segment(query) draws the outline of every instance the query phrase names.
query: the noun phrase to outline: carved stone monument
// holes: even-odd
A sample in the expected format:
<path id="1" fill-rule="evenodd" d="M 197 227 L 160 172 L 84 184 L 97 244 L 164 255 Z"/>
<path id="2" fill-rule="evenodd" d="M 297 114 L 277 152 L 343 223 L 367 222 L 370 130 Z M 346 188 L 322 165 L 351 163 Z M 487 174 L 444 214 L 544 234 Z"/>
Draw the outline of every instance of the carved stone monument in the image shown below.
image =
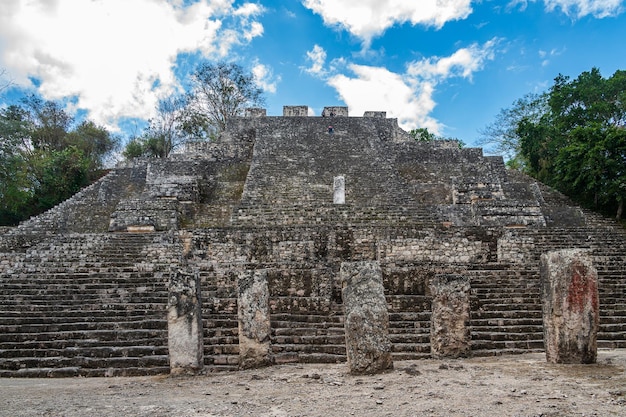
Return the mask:
<path id="1" fill-rule="evenodd" d="M 471 355 L 471 337 L 469 325 L 470 317 L 470 301 L 469 297 L 470 285 L 470 279 L 461 275 L 447 274 L 435 276 L 430 283 L 430 287 L 433 298 L 432 303 L 431 328 L 431 353 L 434 358 L 450 358 L 465 357 Z"/>
<path id="2" fill-rule="evenodd" d="M 269 294 L 266 270 L 247 270 L 240 275 L 238 281 L 238 317 L 239 339 L 239 367 L 245 369 L 266 366 L 271 364 L 270 347 L 270 333 Z"/>
<path id="3" fill-rule="evenodd" d="M 335 176 L 333 183 L 333 204 L 345 204 L 345 176 Z"/>
<path id="4" fill-rule="evenodd" d="M 198 272 L 176 268 L 170 273 L 168 307 L 168 339 L 170 370 L 171 374 L 193 373 L 199 371 L 203 366 L 202 320 L 201 315 L 200 288 Z"/>
<path id="5" fill-rule="evenodd" d="M 391 352 L 392 345 L 389 338 L 389 318 L 382 280 L 382 273 L 378 263 L 370 261 L 346 262 L 341 264 L 340 273 L 342 284 L 342 295 L 345 311 L 345 331 L 347 358 L 349 369 L 352 374 L 374 374 L 382 372 L 393 367 Z"/>
<path id="6" fill-rule="evenodd" d="M 541 257 L 542 303 L 543 307 L 544 341 L 547 361 L 551 363 L 595 363 L 597 356 L 597 335 L 599 323 L 599 303 L 597 271 L 593 265 L 592 258 L 587 250 L 566 249 L 545 253 Z"/>

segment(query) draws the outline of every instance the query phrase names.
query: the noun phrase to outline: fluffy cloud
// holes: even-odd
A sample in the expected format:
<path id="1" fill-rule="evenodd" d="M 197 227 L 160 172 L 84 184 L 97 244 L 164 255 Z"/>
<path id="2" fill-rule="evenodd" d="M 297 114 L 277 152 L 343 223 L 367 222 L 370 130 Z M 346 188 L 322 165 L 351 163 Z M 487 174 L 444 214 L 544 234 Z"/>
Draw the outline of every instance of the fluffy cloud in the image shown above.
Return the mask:
<path id="1" fill-rule="evenodd" d="M 579 18 L 589 15 L 599 18 L 602 18 L 619 15 L 623 10 L 623 0 L 542 0 L 545 4 L 546 9 L 551 12 L 557 9 L 559 9 L 568 16 Z M 538 0 L 511 0 L 508 7 L 514 7 L 519 6 L 523 11 L 529 2 L 534 2 Z"/>
<path id="2" fill-rule="evenodd" d="M 310 61 L 311 65 L 309 68 L 305 68 L 305 71 L 313 75 L 323 75 L 324 71 L 324 66 L 326 58 L 326 52 L 323 48 L 316 44 L 311 51 L 307 51 L 306 56 L 307 60 Z"/>
<path id="3" fill-rule="evenodd" d="M 252 74 L 257 85 L 264 90 L 271 93 L 276 93 L 277 85 L 280 81 L 280 77 L 275 77 L 271 69 L 267 66 L 256 61 L 252 69 Z"/>
<path id="4" fill-rule="evenodd" d="M 404 75 L 391 72 L 384 68 L 356 65 L 352 64 L 348 68 L 355 74 L 354 79 L 342 74 L 333 76 L 328 80 L 328 84 L 334 87 L 353 115 L 361 115 L 366 111 L 387 111 L 388 117 L 398 118 L 400 126 L 406 129 L 410 129 L 418 126 L 425 127 L 434 132 L 438 132 L 441 127 L 437 121 L 428 115 L 436 107 L 432 95 L 434 90 L 432 83 L 424 82 L 418 85 L 413 84 Z"/>
<path id="5" fill-rule="evenodd" d="M 597 18 L 601 18 L 613 16 L 622 12 L 622 0 L 544 0 L 546 7 L 549 11 L 559 8 L 568 15 L 574 15 L 580 18 L 587 15 L 591 15 Z"/>
<path id="6" fill-rule="evenodd" d="M 482 45 L 474 44 L 467 48 L 461 48 L 448 57 L 438 57 L 428 58 L 409 64 L 407 72 L 409 75 L 418 79 L 431 80 L 438 80 L 448 78 L 452 76 L 456 77 L 471 78 L 472 74 L 483 67 L 485 61 L 494 59 L 494 50 L 498 40 L 493 39 Z"/>
<path id="7" fill-rule="evenodd" d="M 440 28 L 448 21 L 464 19 L 472 12 L 471 5 L 471 0 L 421 0 L 417 1 L 395 0 L 303 0 L 304 6 L 310 9 L 322 17 L 326 25 L 340 27 L 369 44 L 372 38 L 381 34 L 387 29 L 394 25 L 409 22 L 413 25 L 421 24 Z"/>
<path id="8" fill-rule="evenodd" d="M 159 98 L 179 88 L 173 70 L 179 53 L 200 53 L 207 57 L 222 57 L 235 45 L 244 43 L 263 32 L 262 26 L 253 18 L 263 11 L 259 6 L 247 3 L 238 8 L 233 7 L 234 0 L 197 0 L 191 4 L 177 0 L 54 0 L 5 0 L 0 3 L 0 66 L 7 68 L 18 85 L 31 86 L 31 80 L 37 80 L 38 90 L 46 99 L 76 98 L 76 107 L 88 110 L 90 119 L 113 128 L 122 117 L 149 118 Z"/>
<path id="9" fill-rule="evenodd" d="M 460 49 L 448 57 L 433 57 L 410 63 L 404 74 L 394 73 L 384 68 L 350 64 L 347 68 L 355 75 L 351 77 L 341 74 L 334 75 L 327 80 L 328 84 L 335 88 L 343 101 L 347 104 L 352 114 L 359 115 L 368 110 L 386 110 L 389 117 L 397 118 L 401 127 L 408 130 L 418 127 L 427 127 L 432 133 L 441 134 L 443 126 L 430 115 L 436 105 L 433 96 L 437 85 L 452 77 L 471 79 L 473 73 L 482 69 L 487 61 L 493 59 L 497 40 L 493 39 L 482 45 L 475 44 L 467 48 Z"/>

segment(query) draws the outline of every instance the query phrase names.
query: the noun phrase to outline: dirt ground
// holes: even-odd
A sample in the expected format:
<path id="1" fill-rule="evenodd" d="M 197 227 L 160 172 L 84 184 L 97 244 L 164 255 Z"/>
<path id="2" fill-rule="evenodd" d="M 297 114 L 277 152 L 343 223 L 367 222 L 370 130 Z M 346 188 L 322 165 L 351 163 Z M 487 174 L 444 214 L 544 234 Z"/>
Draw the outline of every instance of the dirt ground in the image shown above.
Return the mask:
<path id="1" fill-rule="evenodd" d="M 544 354 L 535 354 L 454 360 L 429 360 L 396 362 L 394 371 L 374 376 L 353 376 L 348 374 L 346 364 L 318 365 L 284 365 L 246 371 L 182 377 L 159 376 L 154 377 L 41 379 L 0 379 L 0 416 L 17 416 L 255 416 L 263 417 L 304 416 L 571 416 L 626 416 L 626 350 L 599 350 L 597 365 L 551 365 L 546 363 Z"/>

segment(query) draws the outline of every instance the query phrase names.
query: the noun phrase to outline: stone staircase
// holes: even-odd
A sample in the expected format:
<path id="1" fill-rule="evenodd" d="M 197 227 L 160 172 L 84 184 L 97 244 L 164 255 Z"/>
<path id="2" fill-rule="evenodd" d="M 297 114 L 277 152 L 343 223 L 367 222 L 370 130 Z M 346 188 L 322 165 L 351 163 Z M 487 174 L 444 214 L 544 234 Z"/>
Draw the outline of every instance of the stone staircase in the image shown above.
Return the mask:
<path id="1" fill-rule="evenodd" d="M 373 206 L 355 206 L 351 204 L 338 205 L 334 204 L 320 204 L 312 205 L 305 203 L 301 204 L 294 204 L 277 207 L 261 204 L 247 204 L 238 206 L 234 211 L 231 217 L 231 227 L 251 227 L 285 225 L 298 226 L 320 226 L 339 225 L 343 227 L 360 226 L 377 226 L 406 225 L 428 227 L 442 224 L 443 220 L 432 207 L 413 205 L 388 204 Z"/>
<path id="2" fill-rule="evenodd" d="M 468 271 L 471 279 L 471 303 L 472 309 L 470 322 L 473 354 L 477 356 L 484 356 L 543 351 L 542 310 L 538 269 L 530 269 L 512 270 L 503 265 L 498 265 L 491 269 L 481 269 Z"/>
<path id="3" fill-rule="evenodd" d="M 156 262 L 150 248 L 155 239 L 163 247 L 162 239 L 157 235 L 126 234 L 80 235 L 62 235 L 32 248 L 13 264 L 7 266 L 0 276 L 0 377 L 111 376 L 144 375 L 168 372 L 166 307 L 169 265 Z"/>

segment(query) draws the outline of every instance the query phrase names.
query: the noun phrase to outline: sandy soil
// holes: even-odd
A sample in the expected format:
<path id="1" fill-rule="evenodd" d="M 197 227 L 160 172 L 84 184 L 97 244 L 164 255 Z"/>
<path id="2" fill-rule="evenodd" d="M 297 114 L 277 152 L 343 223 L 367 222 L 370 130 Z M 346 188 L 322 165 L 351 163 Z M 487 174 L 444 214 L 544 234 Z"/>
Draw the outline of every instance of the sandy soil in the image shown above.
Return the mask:
<path id="1" fill-rule="evenodd" d="M 597 365 L 549 365 L 542 354 L 451 360 L 396 361 L 394 371 L 374 376 L 354 376 L 347 374 L 347 364 L 325 365 L 284 365 L 261 369 L 190 377 L 75 378 L 67 379 L 0 379 L 0 416 L 268 416 L 492 416 L 626 416 L 626 350 L 600 350 Z"/>

